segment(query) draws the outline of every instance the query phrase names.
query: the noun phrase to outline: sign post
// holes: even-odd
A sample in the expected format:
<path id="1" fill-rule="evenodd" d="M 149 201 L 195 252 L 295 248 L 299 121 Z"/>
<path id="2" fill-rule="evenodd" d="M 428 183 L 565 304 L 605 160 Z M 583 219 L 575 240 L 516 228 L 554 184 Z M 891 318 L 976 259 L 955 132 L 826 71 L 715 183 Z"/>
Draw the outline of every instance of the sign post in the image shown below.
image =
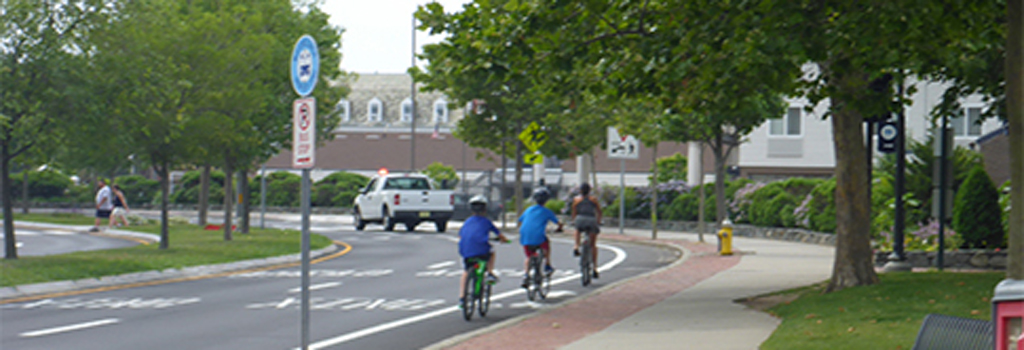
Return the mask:
<path id="1" fill-rule="evenodd" d="M 308 96 L 313 92 L 317 82 L 319 70 L 319 55 L 315 40 L 310 35 L 302 35 L 295 44 L 291 58 L 291 81 L 293 89 L 302 98 L 295 100 L 293 107 L 293 168 L 302 168 L 301 198 L 301 349 L 305 350 L 309 348 L 310 330 L 309 321 L 310 300 L 309 296 L 310 246 L 310 201 L 311 197 L 310 170 L 315 164 L 316 132 L 316 99 Z"/>
<path id="2" fill-rule="evenodd" d="M 613 159 L 617 158 L 620 159 L 620 170 L 619 221 L 619 233 L 623 235 L 624 229 L 624 218 L 625 208 L 624 203 L 625 189 L 624 176 L 626 159 L 639 159 L 639 142 L 634 136 L 628 135 L 621 135 L 617 129 L 613 127 L 608 127 L 608 142 L 607 146 L 608 154 L 608 158 Z"/>

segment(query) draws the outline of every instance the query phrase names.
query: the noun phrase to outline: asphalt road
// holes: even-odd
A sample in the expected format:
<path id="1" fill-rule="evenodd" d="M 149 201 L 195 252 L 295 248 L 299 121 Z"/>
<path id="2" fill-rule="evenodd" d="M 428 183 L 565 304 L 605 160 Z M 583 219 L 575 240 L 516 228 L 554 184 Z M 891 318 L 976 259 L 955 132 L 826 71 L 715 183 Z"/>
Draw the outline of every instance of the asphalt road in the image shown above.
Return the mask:
<path id="1" fill-rule="evenodd" d="M 470 322 L 464 321 L 456 306 L 460 270 L 457 251 L 457 225 L 444 234 L 427 231 L 432 225 L 424 225 L 415 233 L 387 233 L 374 226 L 363 232 L 352 231 L 351 226 L 318 222 L 312 230 L 352 247 L 347 253 L 311 266 L 311 349 L 417 349 L 457 335 L 554 305 L 622 279 L 663 266 L 679 257 L 676 251 L 652 246 L 617 243 L 600 249 L 601 278 L 588 287 L 581 287 L 567 234 L 553 236 L 554 283 L 548 300 L 529 303 L 519 284 L 524 257 L 519 244 L 496 245 L 498 274 L 503 278 L 494 288 L 491 311 L 485 318 L 476 317 Z M 291 349 L 300 346 L 300 268 L 293 267 L 236 274 L 229 276 L 114 290 L 75 296 L 0 305 L 0 349 Z M 294 222 L 277 221 L 269 225 L 295 227 Z"/>
<path id="2" fill-rule="evenodd" d="M 121 248 L 140 244 L 136 241 L 111 237 L 68 229 L 16 226 L 15 231 L 16 242 L 19 256 L 37 256 L 61 254 L 79 251 Z M 4 238 L 0 234 L 0 245 L 4 243 Z"/>

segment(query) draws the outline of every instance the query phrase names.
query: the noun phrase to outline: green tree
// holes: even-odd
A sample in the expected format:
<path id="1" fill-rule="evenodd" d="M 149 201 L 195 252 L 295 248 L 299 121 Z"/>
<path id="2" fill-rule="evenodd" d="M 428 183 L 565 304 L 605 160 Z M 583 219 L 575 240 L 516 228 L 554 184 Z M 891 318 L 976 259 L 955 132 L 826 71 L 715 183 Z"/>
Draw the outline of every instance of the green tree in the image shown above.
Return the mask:
<path id="1" fill-rule="evenodd" d="M 673 155 L 657 158 L 656 163 L 651 169 L 652 173 L 656 173 L 657 177 L 656 181 L 662 183 L 674 180 L 685 180 L 687 176 L 687 169 L 688 159 L 680 153 L 673 154 Z"/>
<path id="2" fill-rule="evenodd" d="M 962 235 L 966 248 L 998 248 L 1003 246 L 1004 234 L 999 203 L 999 195 L 994 184 L 982 166 L 976 166 L 971 171 L 957 193 L 954 203 L 953 214 L 953 229 Z"/>
<path id="3" fill-rule="evenodd" d="M 455 188 L 458 183 L 459 179 L 454 167 L 445 165 L 439 162 L 433 162 L 423 169 L 421 172 L 426 175 L 431 179 L 432 185 L 435 188 L 447 188 L 445 189 Z M 447 187 L 441 185 L 446 183 Z"/>
<path id="4" fill-rule="evenodd" d="M 85 44 L 81 42 L 101 19 L 108 7 L 105 1 L 76 0 L 43 3 L 27 0 L 5 0 L 0 11 L 0 190 L 3 204 L 5 251 L 5 259 L 17 259 L 16 239 L 14 235 L 12 190 L 9 178 L 11 162 L 36 148 L 61 142 L 59 127 L 75 109 L 70 97 L 77 86 L 76 76 L 80 75 L 85 67 L 82 52 Z"/>

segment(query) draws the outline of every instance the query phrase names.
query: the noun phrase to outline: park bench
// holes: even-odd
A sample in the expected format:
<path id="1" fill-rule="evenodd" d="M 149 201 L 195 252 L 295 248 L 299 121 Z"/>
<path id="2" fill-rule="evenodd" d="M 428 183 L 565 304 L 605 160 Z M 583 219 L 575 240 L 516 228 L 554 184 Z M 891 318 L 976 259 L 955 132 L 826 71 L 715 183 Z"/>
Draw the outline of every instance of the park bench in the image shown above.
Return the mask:
<path id="1" fill-rule="evenodd" d="M 994 329 L 991 321 L 972 319 L 936 314 L 930 314 L 925 317 L 914 344 L 913 350 L 970 350 L 974 349 L 981 350 L 989 350 L 994 349 Z"/>

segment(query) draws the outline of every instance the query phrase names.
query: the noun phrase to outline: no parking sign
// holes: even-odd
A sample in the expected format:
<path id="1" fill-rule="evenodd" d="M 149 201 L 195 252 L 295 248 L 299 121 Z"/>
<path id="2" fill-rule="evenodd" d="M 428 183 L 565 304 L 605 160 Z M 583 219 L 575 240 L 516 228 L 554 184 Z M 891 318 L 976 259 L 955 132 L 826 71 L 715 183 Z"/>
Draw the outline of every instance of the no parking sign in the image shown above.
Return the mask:
<path id="1" fill-rule="evenodd" d="M 296 99 L 293 105 L 293 168 L 301 168 L 305 169 L 312 168 L 315 162 L 316 118 L 316 99 L 311 97 L 310 98 Z"/>

